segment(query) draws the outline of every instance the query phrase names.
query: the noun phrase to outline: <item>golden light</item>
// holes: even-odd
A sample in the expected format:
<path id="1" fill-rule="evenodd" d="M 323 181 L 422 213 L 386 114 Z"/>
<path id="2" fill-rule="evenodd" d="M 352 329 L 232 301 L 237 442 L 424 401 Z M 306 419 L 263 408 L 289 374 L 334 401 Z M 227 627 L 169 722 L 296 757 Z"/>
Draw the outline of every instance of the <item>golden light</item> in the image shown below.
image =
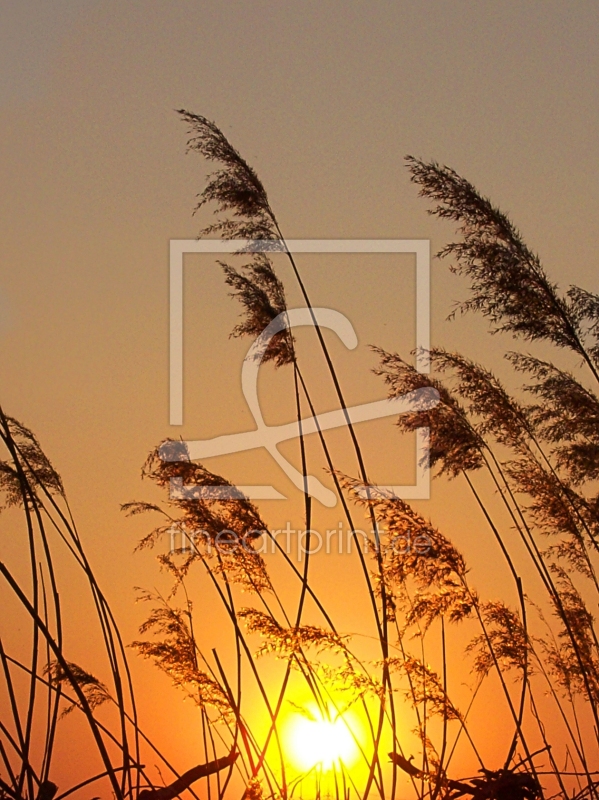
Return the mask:
<path id="1" fill-rule="evenodd" d="M 316 768 L 324 773 L 342 764 L 347 767 L 354 762 L 360 753 L 352 732 L 356 733 L 355 722 L 349 712 L 345 712 L 342 716 L 333 711 L 326 717 L 315 707 L 310 707 L 306 714 L 297 713 L 290 717 L 284 733 L 286 749 L 294 765 L 303 772 Z"/>

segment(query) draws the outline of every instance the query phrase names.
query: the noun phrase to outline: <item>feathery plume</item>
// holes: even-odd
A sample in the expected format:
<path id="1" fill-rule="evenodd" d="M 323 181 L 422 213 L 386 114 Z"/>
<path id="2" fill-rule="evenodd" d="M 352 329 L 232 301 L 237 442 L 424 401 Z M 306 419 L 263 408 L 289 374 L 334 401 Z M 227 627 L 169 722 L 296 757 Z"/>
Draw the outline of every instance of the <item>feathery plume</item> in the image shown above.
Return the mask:
<path id="1" fill-rule="evenodd" d="M 362 486 L 361 481 L 339 475 L 342 486 L 354 494 L 357 503 L 373 508 L 380 531 L 385 531 L 384 542 L 381 546 L 382 574 L 373 576 L 385 582 L 386 594 L 396 602 L 400 602 L 406 611 L 408 624 L 419 623 L 426 630 L 434 620 L 443 615 L 453 622 L 458 622 L 471 614 L 477 595 L 469 588 L 466 580 L 467 568 L 463 556 L 445 536 L 401 498 L 376 496 L 368 499 L 356 494 L 356 489 Z M 406 588 L 411 581 L 416 590 L 412 597 L 407 594 Z"/>
<path id="2" fill-rule="evenodd" d="M 439 253 L 440 257 L 453 256 L 457 262 L 451 267 L 455 273 L 469 277 L 471 282 L 470 298 L 458 306 L 460 312 L 478 311 L 491 320 L 493 332 L 511 332 L 531 341 L 546 340 L 560 347 L 568 348 L 581 355 L 586 355 L 581 343 L 582 332 L 572 301 L 560 296 L 556 285 L 550 282 L 537 256 L 530 251 L 509 218 L 484 197 L 465 179 L 448 167 L 434 162 L 426 163 L 408 155 L 406 160 L 413 182 L 421 186 L 420 195 L 431 199 L 437 203 L 428 213 L 459 223 L 458 231 L 464 241 L 451 243 Z"/>
<path id="3" fill-rule="evenodd" d="M 245 310 L 245 320 L 234 328 L 231 335 L 258 337 L 273 320 L 287 309 L 284 288 L 273 268 L 270 258 L 265 253 L 255 253 L 251 262 L 237 269 L 223 262 L 219 262 L 226 276 L 226 283 L 234 289 L 231 295 L 241 302 Z M 295 362 L 294 341 L 289 329 L 285 329 L 275 334 L 270 341 L 268 347 L 262 357 L 263 363 L 273 359 L 277 367 Z"/>
<path id="4" fill-rule="evenodd" d="M 109 690 L 100 680 L 74 663 L 67 662 L 69 673 L 65 671 L 63 665 L 57 661 L 52 661 L 45 667 L 45 672 L 53 686 L 58 686 L 64 683 L 76 683 L 83 692 L 90 708 L 92 711 L 106 702 L 112 700 Z M 65 707 L 61 713 L 61 717 L 65 717 L 78 707 L 78 704 L 72 704 Z"/>
<path id="5" fill-rule="evenodd" d="M 348 638 L 315 626 L 308 625 L 287 627 L 282 626 L 270 615 L 253 608 L 243 608 L 238 611 L 237 617 L 244 621 L 249 634 L 257 633 L 265 640 L 257 652 L 258 656 L 273 653 L 285 658 L 298 654 L 303 648 L 314 647 L 316 651 L 329 650 L 336 652 L 346 652 L 346 642 Z"/>
<path id="6" fill-rule="evenodd" d="M 221 168 L 209 176 L 207 185 L 200 194 L 196 211 L 206 204 L 212 202 L 216 205 L 215 214 L 231 212 L 233 217 L 220 220 L 201 233 L 219 233 L 225 238 L 260 239 L 277 239 L 276 221 L 270 207 L 265 189 L 253 168 L 249 165 L 229 142 L 217 125 L 206 118 L 181 109 L 177 112 L 189 126 L 190 137 L 187 143 L 188 151 L 198 151 L 204 158 L 221 164 Z"/>
<path id="7" fill-rule="evenodd" d="M 152 633 L 157 638 L 153 641 L 137 640 L 130 645 L 142 656 L 147 659 L 152 659 L 155 664 L 172 679 L 174 685 L 184 690 L 188 696 L 201 708 L 212 706 L 218 713 L 219 717 L 230 718 L 232 713 L 226 693 L 215 680 L 198 666 L 198 648 L 190 627 L 191 619 L 191 609 L 172 608 L 163 598 L 156 594 L 145 592 L 140 595 L 141 600 L 157 603 L 139 629 L 140 634 Z"/>
<path id="8" fill-rule="evenodd" d="M 464 410 L 443 384 L 427 375 L 420 373 L 397 354 L 388 353 L 379 348 L 371 348 L 380 358 L 380 366 L 374 370 L 375 374 L 382 376 L 389 387 L 389 397 L 395 398 L 424 387 L 432 387 L 439 393 L 440 401 L 436 406 L 428 410 L 404 413 L 398 419 L 397 425 L 403 432 L 411 432 L 422 427 L 428 427 L 430 431 L 429 447 L 427 455 L 429 466 L 439 465 L 439 474 L 446 474 L 453 478 L 465 471 L 479 469 L 483 463 L 481 453 L 482 441 L 469 422 Z"/>
<path id="9" fill-rule="evenodd" d="M 502 601 L 480 603 L 480 610 L 486 626 L 486 636 L 481 634 L 473 638 L 467 646 L 466 651 L 475 654 L 474 671 L 479 674 L 486 676 L 496 663 L 488 647 L 490 642 L 495 659 L 504 670 L 513 668 L 519 671 L 521 678 L 527 671 L 530 676 L 531 671 L 528 665 L 530 649 L 530 642 L 519 616 Z"/>
<path id="10" fill-rule="evenodd" d="M 6 444 L 15 449 L 15 455 L 26 479 L 31 487 L 43 486 L 48 492 L 64 497 L 64 490 L 61 478 L 43 451 L 36 437 L 31 430 L 12 417 L 3 417 L 0 432 L 0 437 Z M 4 493 L 6 507 L 23 505 L 24 499 L 23 488 L 17 467 L 11 453 L 11 460 L 0 460 L 0 491 Z"/>
<path id="11" fill-rule="evenodd" d="M 405 692 L 406 698 L 417 705 L 426 704 L 428 714 L 438 715 L 449 720 L 461 720 L 461 714 L 451 702 L 444 689 L 439 675 L 427 665 L 420 660 L 410 655 L 406 655 L 405 658 L 389 658 L 387 662 L 390 668 L 399 671 L 410 678 L 410 689 Z"/>

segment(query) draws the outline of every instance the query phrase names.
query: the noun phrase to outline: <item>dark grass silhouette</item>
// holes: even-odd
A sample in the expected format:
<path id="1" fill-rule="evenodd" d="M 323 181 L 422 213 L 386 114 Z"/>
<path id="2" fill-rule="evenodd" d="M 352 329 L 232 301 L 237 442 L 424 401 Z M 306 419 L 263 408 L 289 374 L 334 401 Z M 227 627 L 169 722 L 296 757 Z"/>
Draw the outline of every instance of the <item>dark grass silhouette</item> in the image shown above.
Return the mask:
<path id="1" fill-rule="evenodd" d="M 51 800 L 67 795 L 51 782 L 54 741 L 61 716 L 73 709 L 84 715 L 105 770 L 85 783 L 107 778 L 114 797 L 169 800 L 203 777 L 202 796 L 229 797 L 243 783 L 245 799 L 333 794 L 338 798 L 396 797 L 528 800 L 543 797 L 595 798 L 598 794 L 599 646 L 592 609 L 598 598 L 599 503 L 595 482 L 599 474 L 599 297 L 576 286 L 561 294 L 508 218 L 452 169 L 408 157 L 408 168 L 422 195 L 434 202 L 431 213 L 456 223 L 459 239 L 440 252 L 470 283 L 470 295 L 455 311 L 480 313 L 489 320 L 491 332 L 511 336 L 511 342 L 554 347 L 571 357 L 570 372 L 520 349 L 505 353 L 510 366 L 526 380 L 523 390 L 510 392 L 487 367 L 438 347 L 431 351 L 432 375 L 417 373 L 408 355 L 373 350 L 391 398 L 427 386 L 439 391 L 439 405 L 399 417 L 400 432 L 430 428 L 429 462 L 440 478 L 465 482 L 511 575 L 517 607 L 477 591 L 466 558 L 444 533 L 401 498 L 357 490 L 370 482 L 358 435 L 348 419 L 347 431 L 355 456 L 355 477 L 340 473 L 324 432 L 316 434 L 350 531 L 365 513 L 372 531 L 365 553 L 355 532 L 355 549 L 371 610 L 379 657 L 365 658 L 356 637 L 338 630 L 311 574 L 309 554 L 298 569 L 249 499 L 168 496 L 172 479 L 202 488 L 232 484 L 190 459 L 181 442 L 164 442 L 149 455 L 143 474 L 168 492 L 165 504 L 128 503 L 125 512 L 159 514 L 159 524 L 138 544 L 141 548 L 159 547 L 175 528 L 184 539 L 179 551 L 157 556 L 174 581 L 170 597 L 142 592 L 151 609 L 134 648 L 164 671 L 197 706 L 202 724 L 204 763 L 176 774 L 167 786 L 153 786 L 141 761 L 141 748 L 150 746 L 138 723 L 125 650 L 106 600 L 97 584 L 68 509 L 62 483 L 30 430 L 0 414 L 0 432 L 7 454 L 0 467 L 0 484 L 8 504 L 22 507 L 31 571 L 30 585 L 23 587 L 3 562 L 0 572 L 31 625 L 31 659 L 23 664 L 0 648 L 1 665 L 10 718 L 0 723 L 0 798 Z M 312 309 L 309 292 L 289 251 L 261 180 L 215 125 L 201 116 L 180 111 L 190 130 L 189 148 L 217 166 L 200 195 L 197 208 L 212 207 L 217 218 L 201 234 L 262 243 L 261 252 L 252 253 L 241 243 L 233 264 L 221 263 L 226 281 L 244 314 L 233 335 L 257 337 L 272 320 L 287 311 L 285 290 L 268 253 L 281 251 L 288 259 L 307 307 Z M 362 719 L 363 738 L 351 730 L 359 756 L 359 769 L 337 760 L 327 783 L 317 766 L 305 773 L 293 768 L 281 732 L 281 720 L 300 679 L 323 720 L 342 718 L 349 708 Z M 68 659 L 62 639 L 62 611 L 47 526 L 52 527 L 87 578 L 107 656 L 110 686 Z M 468 724 L 482 685 L 493 680 L 513 725 L 498 764 L 483 763 L 481 733 Z M 226 662 L 197 636 L 199 612 L 189 599 L 200 572 L 208 578 L 228 618 L 235 656 Z M 284 331 L 273 338 L 265 359 L 292 372 L 297 419 L 316 412 L 301 368 L 302 355 L 290 333 Z M 449 688 L 451 638 L 457 625 L 471 633 L 466 652 L 472 682 L 469 706 L 460 710 Z M 543 590 L 538 597 L 525 585 L 507 536 L 506 515 Z M 346 409 L 342 387 L 320 329 L 315 330 L 341 408 Z M 458 746 L 471 755 L 472 775 L 455 775 L 451 765 Z M 257 545 L 265 536 L 277 550 L 279 566 L 269 572 Z M 265 678 L 261 658 L 279 659 L 283 668 L 275 685 Z M 40 754 L 31 743 L 37 719 L 46 719 L 45 749 Z M 420 749 L 415 758 L 406 748 L 405 720 L 409 714 Z M 297 582 L 297 605 L 283 602 L 280 587 L 289 580 Z M 115 707 L 114 728 L 99 723 L 97 708 Z M 311 529 L 316 512 L 306 492 L 303 525 Z M 319 624 L 304 622 L 307 597 L 320 615 Z M 552 703 L 551 741 L 541 701 L 545 694 Z M 29 692 L 15 689 L 14 670 L 28 675 Z M 428 545 L 422 550 L 397 546 L 418 536 Z M 301 472 L 309 474 L 306 447 L 300 434 Z M 259 700 L 248 701 L 247 680 L 254 682 Z M 162 460 L 167 449 L 178 455 L 175 461 Z M 441 652 L 433 667 L 429 654 Z"/>
<path id="2" fill-rule="evenodd" d="M 0 462 L 0 487 L 4 496 L 4 507 L 21 507 L 24 519 L 24 542 L 31 569 L 28 581 L 20 581 L 7 563 L 0 561 L 0 575 L 23 613 L 20 619 L 2 617 L 2 624 L 14 628 L 19 623 L 30 630 L 30 655 L 27 660 L 13 657 L 7 650 L 0 634 L 0 664 L 2 669 L 3 717 L 0 721 L 0 797 L 7 800 L 58 800 L 102 780 L 115 797 L 142 796 L 149 800 L 154 796 L 154 787 L 140 759 L 142 745 L 146 746 L 174 776 L 170 796 L 165 787 L 156 791 L 157 800 L 173 797 L 201 776 L 215 772 L 231 764 L 236 756 L 234 751 L 220 761 L 202 765 L 181 775 L 146 737 L 138 724 L 137 713 L 125 647 L 109 605 L 93 574 L 68 505 L 61 479 L 30 430 L 0 410 L 0 434 L 6 455 Z M 92 674 L 69 660 L 64 640 L 65 611 L 61 603 L 56 564 L 65 551 L 86 578 L 96 615 L 95 625 L 105 648 L 106 660 L 102 667 L 112 677 L 109 687 Z M 61 719 L 76 710 L 84 716 L 89 728 L 89 746 L 95 748 L 105 770 L 74 786 L 58 787 L 51 779 L 56 753 L 57 729 Z M 109 724 L 98 719 L 96 709 L 108 705 L 113 709 Z M 23 675 L 27 678 L 29 690 L 23 693 Z M 89 619 L 88 637 L 95 623 Z M 43 747 L 38 744 L 41 732 Z"/>

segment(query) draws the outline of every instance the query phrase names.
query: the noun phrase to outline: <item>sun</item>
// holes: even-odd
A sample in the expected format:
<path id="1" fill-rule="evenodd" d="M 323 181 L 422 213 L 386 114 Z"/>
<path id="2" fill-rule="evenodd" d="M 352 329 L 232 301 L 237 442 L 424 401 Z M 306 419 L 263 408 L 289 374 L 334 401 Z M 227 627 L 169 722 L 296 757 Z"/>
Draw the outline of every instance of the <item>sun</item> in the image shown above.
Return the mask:
<path id="1" fill-rule="evenodd" d="M 284 734 L 286 748 L 294 765 L 303 772 L 316 768 L 324 773 L 342 764 L 347 767 L 356 760 L 359 752 L 355 738 L 355 721 L 347 711 L 342 716 L 332 710 L 326 717 L 315 707 L 309 707 L 305 713 L 297 713 L 290 716 Z"/>

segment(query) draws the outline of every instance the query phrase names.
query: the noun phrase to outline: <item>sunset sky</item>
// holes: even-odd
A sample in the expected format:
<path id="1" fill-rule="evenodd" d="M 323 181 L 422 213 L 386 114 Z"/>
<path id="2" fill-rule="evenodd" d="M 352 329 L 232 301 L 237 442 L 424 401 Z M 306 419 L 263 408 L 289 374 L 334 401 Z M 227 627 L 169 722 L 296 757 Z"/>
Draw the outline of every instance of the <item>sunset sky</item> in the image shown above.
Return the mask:
<path id="1" fill-rule="evenodd" d="M 403 163 L 407 153 L 450 165 L 510 214 L 554 281 L 599 290 L 597 255 L 599 184 L 599 13 L 594 2 L 346 2 L 135 1 L 4 0 L 0 4 L 0 186 L 0 359 L 2 408 L 33 429 L 61 475 L 86 549 L 121 625 L 125 642 L 134 639 L 145 610 L 134 605 L 135 587 L 169 587 L 152 554 L 132 551 L 151 521 L 126 519 L 118 507 L 127 501 L 160 498 L 154 487 L 142 484 L 139 471 L 149 451 L 167 436 L 202 439 L 251 429 L 253 423 L 241 393 L 240 367 L 250 341 L 228 338 L 240 312 L 212 256 L 189 256 L 185 276 L 185 423 L 181 428 L 168 425 L 168 240 L 195 238 L 208 215 L 191 216 L 208 167 L 196 154 L 185 154 L 186 129 L 174 110 L 184 108 L 215 121 L 261 177 L 284 234 L 291 239 L 430 239 L 433 253 L 447 242 L 452 227 L 429 218 Z M 349 317 L 360 343 L 353 353 L 328 335 L 350 405 L 383 399 L 385 387 L 370 371 L 376 362 L 367 345 L 374 344 L 407 356 L 414 345 L 414 261 L 410 256 L 307 256 L 297 259 L 314 305 L 334 308 Z M 439 483 L 417 508 L 453 536 L 489 595 L 514 594 L 481 519 L 460 484 Z M 147 732 L 168 742 L 182 769 L 201 760 L 193 737 L 195 713 L 154 669 L 133 656 Z M 467 287 L 442 262 L 432 261 L 432 344 L 455 348 L 498 369 L 506 344 L 485 336 L 486 324 L 472 318 L 444 321 Z M 301 524 L 302 498 L 263 450 L 217 459 L 206 465 L 237 483 L 271 483 L 290 499 L 258 504 L 272 527 Z M 387 420 L 363 425 L 364 444 L 374 479 L 386 484 L 414 482 L 414 448 Z M 314 563 L 323 594 L 344 631 L 369 624 L 368 611 L 348 603 L 353 567 L 347 555 L 322 557 Z M 269 425 L 293 420 L 292 375 L 266 366 L 260 384 L 262 406 Z M 335 397 L 308 332 L 297 337 L 322 412 L 336 408 Z M 356 473 L 342 431 L 330 435 L 346 471 Z M 340 510 L 317 507 L 317 528 L 324 530 L 343 520 Z M 275 258 L 293 307 L 302 301 L 287 267 Z M 82 627 L 87 606 L 77 607 L 77 585 L 64 590 Z M 217 636 L 219 619 L 206 600 L 206 637 Z M 95 650 L 73 637 L 74 660 L 86 661 Z M 18 560 L 18 545 L 2 542 L 0 552 Z M 298 466 L 297 441 L 280 448 Z M 319 461 L 314 470 L 327 483 Z"/>

